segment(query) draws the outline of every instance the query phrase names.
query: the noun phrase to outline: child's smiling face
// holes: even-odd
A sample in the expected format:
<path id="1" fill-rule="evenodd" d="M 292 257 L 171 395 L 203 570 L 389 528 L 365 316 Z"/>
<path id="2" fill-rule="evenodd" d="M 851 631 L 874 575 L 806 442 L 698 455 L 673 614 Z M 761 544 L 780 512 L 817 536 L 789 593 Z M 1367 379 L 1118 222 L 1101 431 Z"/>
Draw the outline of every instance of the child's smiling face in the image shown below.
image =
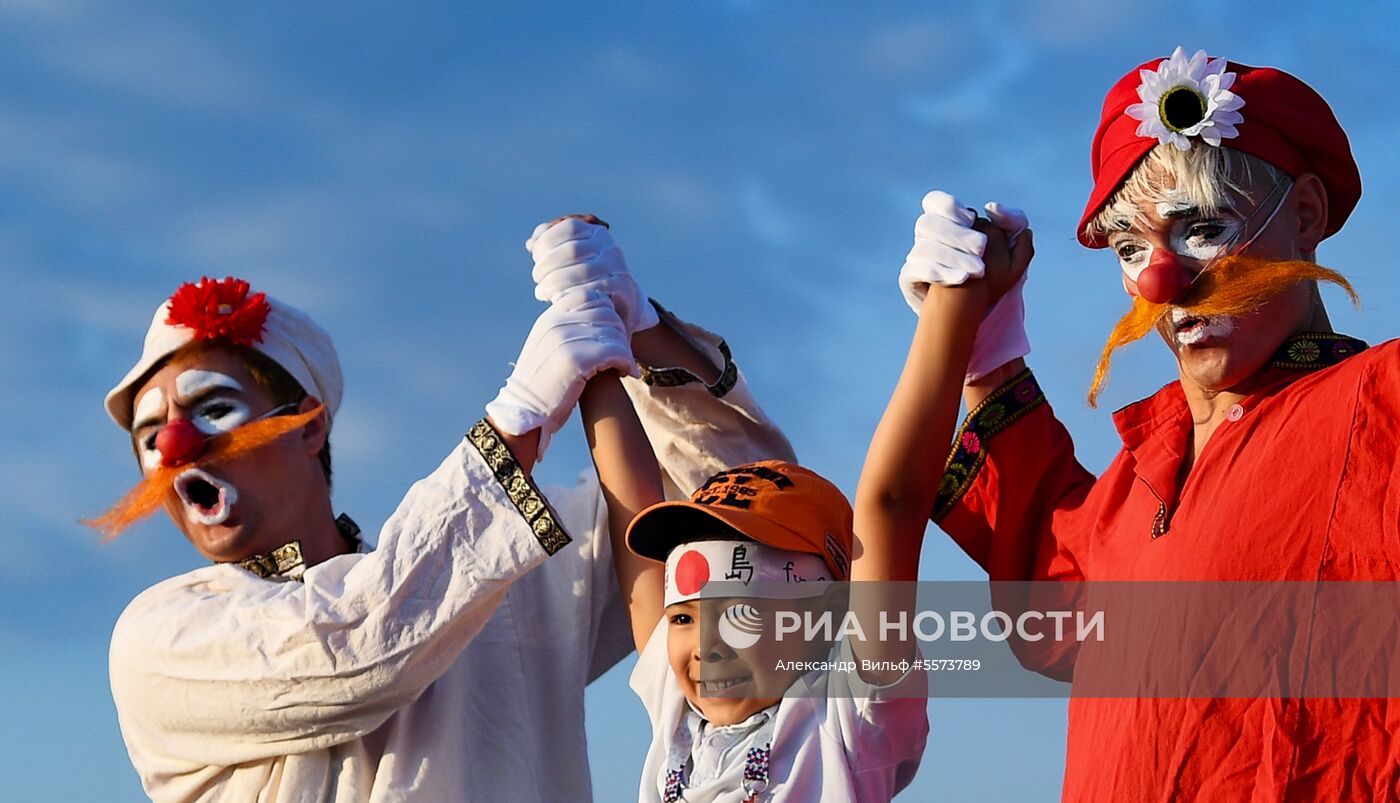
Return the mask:
<path id="1" fill-rule="evenodd" d="M 692 600 L 673 604 L 665 609 L 669 660 L 672 670 L 686 697 L 707 720 L 716 725 L 738 724 L 756 713 L 777 703 L 781 698 L 781 689 L 777 696 L 754 696 L 772 673 L 752 663 L 761 644 L 749 649 L 735 650 L 716 635 L 713 616 L 702 617 L 700 602 Z"/>
<path id="2" fill-rule="evenodd" d="M 808 652 L 824 653 L 829 646 L 822 642 L 807 643 L 794 639 L 779 643 L 773 639 L 775 610 L 772 605 L 780 602 L 784 610 L 806 607 L 807 600 L 733 599 L 677 602 L 666 608 L 668 656 L 672 671 L 688 700 L 710 722 L 716 725 L 730 725 L 742 722 L 754 714 L 779 702 L 787 690 L 802 673 L 796 669 L 779 669 L 780 665 L 811 657 Z M 717 633 L 716 613 L 741 603 L 758 613 L 762 620 L 762 636 L 750 647 L 734 648 Z"/>

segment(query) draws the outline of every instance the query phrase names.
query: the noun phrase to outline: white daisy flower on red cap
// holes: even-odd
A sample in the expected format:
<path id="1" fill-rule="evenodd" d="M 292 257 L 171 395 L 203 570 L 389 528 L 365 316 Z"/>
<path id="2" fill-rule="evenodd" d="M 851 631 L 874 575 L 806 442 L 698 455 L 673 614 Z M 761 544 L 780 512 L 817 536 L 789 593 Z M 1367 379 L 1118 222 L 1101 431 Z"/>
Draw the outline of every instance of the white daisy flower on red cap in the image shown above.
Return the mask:
<path id="1" fill-rule="evenodd" d="M 1160 143 L 1171 143 L 1184 152 L 1191 147 L 1190 137 L 1198 137 L 1213 146 L 1220 146 L 1222 139 L 1238 137 L 1236 126 L 1245 119 L 1239 111 L 1245 104 L 1245 100 L 1229 91 L 1236 79 L 1236 74 L 1227 70 L 1228 62 L 1225 58 L 1211 59 L 1201 49 L 1188 59 L 1183 48 L 1177 47 L 1171 56 L 1161 61 L 1155 70 L 1144 69 L 1139 72 L 1142 81 L 1137 90 L 1141 102 L 1125 109 L 1127 115 L 1142 122 L 1135 133 L 1139 136 L 1157 138 Z"/>

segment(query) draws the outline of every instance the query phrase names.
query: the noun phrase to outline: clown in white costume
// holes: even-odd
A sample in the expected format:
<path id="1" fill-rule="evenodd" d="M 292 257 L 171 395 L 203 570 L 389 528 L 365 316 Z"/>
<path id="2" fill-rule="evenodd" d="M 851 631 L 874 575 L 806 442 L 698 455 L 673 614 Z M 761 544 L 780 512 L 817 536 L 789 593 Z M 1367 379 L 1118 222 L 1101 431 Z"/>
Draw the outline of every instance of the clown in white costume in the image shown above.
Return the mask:
<path id="1" fill-rule="evenodd" d="M 137 489 L 97 523 L 111 533 L 160 506 L 212 565 L 169 579 L 139 594 L 116 624 L 111 647 L 111 682 L 124 739 L 147 793 L 156 801 L 586 801 L 591 794 L 583 725 L 583 688 L 632 649 L 611 563 L 607 515 L 595 480 L 570 489 L 540 492 L 529 476 L 534 462 L 594 374 L 617 370 L 657 452 L 669 493 L 682 498 L 714 472 L 756 459 L 792 457 L 789 443 L 752 400 L 722 341 L 651 304 L 637 288 L 606 226 L 592 217 L 539 226 L 529 242 L 539 298 L 547 302 L 501 392 L 437 469 L 410 489 L 371 549 L 348 518 L 331 513 L 328 437 L 343 392 L 339 365 L 328 335 L 305 315 L 232 279 L 187 285 L 157 310 L 138 363 L 107 397 L 107 411 L 131 436 L 145 478 Z"/>

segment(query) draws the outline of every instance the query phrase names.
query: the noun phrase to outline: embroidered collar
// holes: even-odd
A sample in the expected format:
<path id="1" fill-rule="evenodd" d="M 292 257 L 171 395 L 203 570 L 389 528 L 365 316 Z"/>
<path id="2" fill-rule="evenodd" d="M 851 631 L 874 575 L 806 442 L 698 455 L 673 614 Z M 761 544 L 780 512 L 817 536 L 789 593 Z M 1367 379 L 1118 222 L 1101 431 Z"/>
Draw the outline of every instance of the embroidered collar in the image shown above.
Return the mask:
<path id="1" fill-rule="evenodd" d="M 264 579 L 280 578 L 301 580 L 305 569 L 304 558 L 299 541 L 292 541 L 264 554 L 255 555 L 238 562 L 239 566 Z"/>
<path id="2" fill-rule="evenodd" d="M 1310 332 L 1298 334 L 1287 340 L 1274 356 L 1271 365 L 1278 368 L 1308 370 L 1314 370 L 1331 366 L 1367 348 L 1368 344 L 1361 340 L 1337 333 Z"/>
<path id="3" fill-rule="evenodd" d="M 1157 430 L 1170 423 L 1179 423 L 1183 417 L 1189 417 L 1189 409 L 1179 381 L 1173 381 L 1151 396 L 1123 407 L 1113 414 L 1113 419 L 1126 448 L 1133 450 L 1142 444 Z M 1267 367 L 1285 370 L 1285 372 L 1312 371 L 1333 366 L 1369 347 L 1363 340 L 1336 333 L 1304 332 L 1293 336 L 1286 340 L 1275 353 Z M 1281 377 L 1289 382 L 1299 377 L 1286 373 Z"/>
<path id="4" fill-rule="evenodd" d="M 285 579 L 301 581 L 306 568 L 304 557 L 299 541 L 291 541 L 267 553 L 252 556 L 236 563 L 242 568 L 264 579 Z M 337 529 L 350 545 L 353 553 L 362 551 L 363 544 L 358 525 L 346 514 L 342 514 L 334 521 Z"/>

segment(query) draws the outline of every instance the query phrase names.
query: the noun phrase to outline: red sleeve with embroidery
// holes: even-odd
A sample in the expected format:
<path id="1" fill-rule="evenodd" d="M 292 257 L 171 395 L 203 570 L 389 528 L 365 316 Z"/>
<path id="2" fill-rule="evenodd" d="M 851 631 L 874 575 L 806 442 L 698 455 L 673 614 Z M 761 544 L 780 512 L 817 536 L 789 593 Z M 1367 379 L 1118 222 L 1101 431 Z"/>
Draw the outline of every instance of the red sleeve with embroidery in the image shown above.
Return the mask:
<path id="1" fill-rule="evenodd" d="M 1084 581 L 1082 563 L 1091 528 L 1083 504 L 1096 478 L 1076 460 L 1070 435 L 1053 414 L 1029 368 L 998 389 L 969 414 L 959 430 L 940 487 L 933 518 L 994 581 L 993 596 L 998 609 L 1040 609 L 1052 599 L 1071 604 L 1080 586 L 1066 587 L 1063 597 L 1041 585 L 1031 588 L 1026 581 Z M 1073 650 L 1052 647 L 1047 639 L 1035 646 L 1013 639 L 1012 648 L 1025 666 L 1055 677 L 1067 678 L 1073 667 Z"/>

